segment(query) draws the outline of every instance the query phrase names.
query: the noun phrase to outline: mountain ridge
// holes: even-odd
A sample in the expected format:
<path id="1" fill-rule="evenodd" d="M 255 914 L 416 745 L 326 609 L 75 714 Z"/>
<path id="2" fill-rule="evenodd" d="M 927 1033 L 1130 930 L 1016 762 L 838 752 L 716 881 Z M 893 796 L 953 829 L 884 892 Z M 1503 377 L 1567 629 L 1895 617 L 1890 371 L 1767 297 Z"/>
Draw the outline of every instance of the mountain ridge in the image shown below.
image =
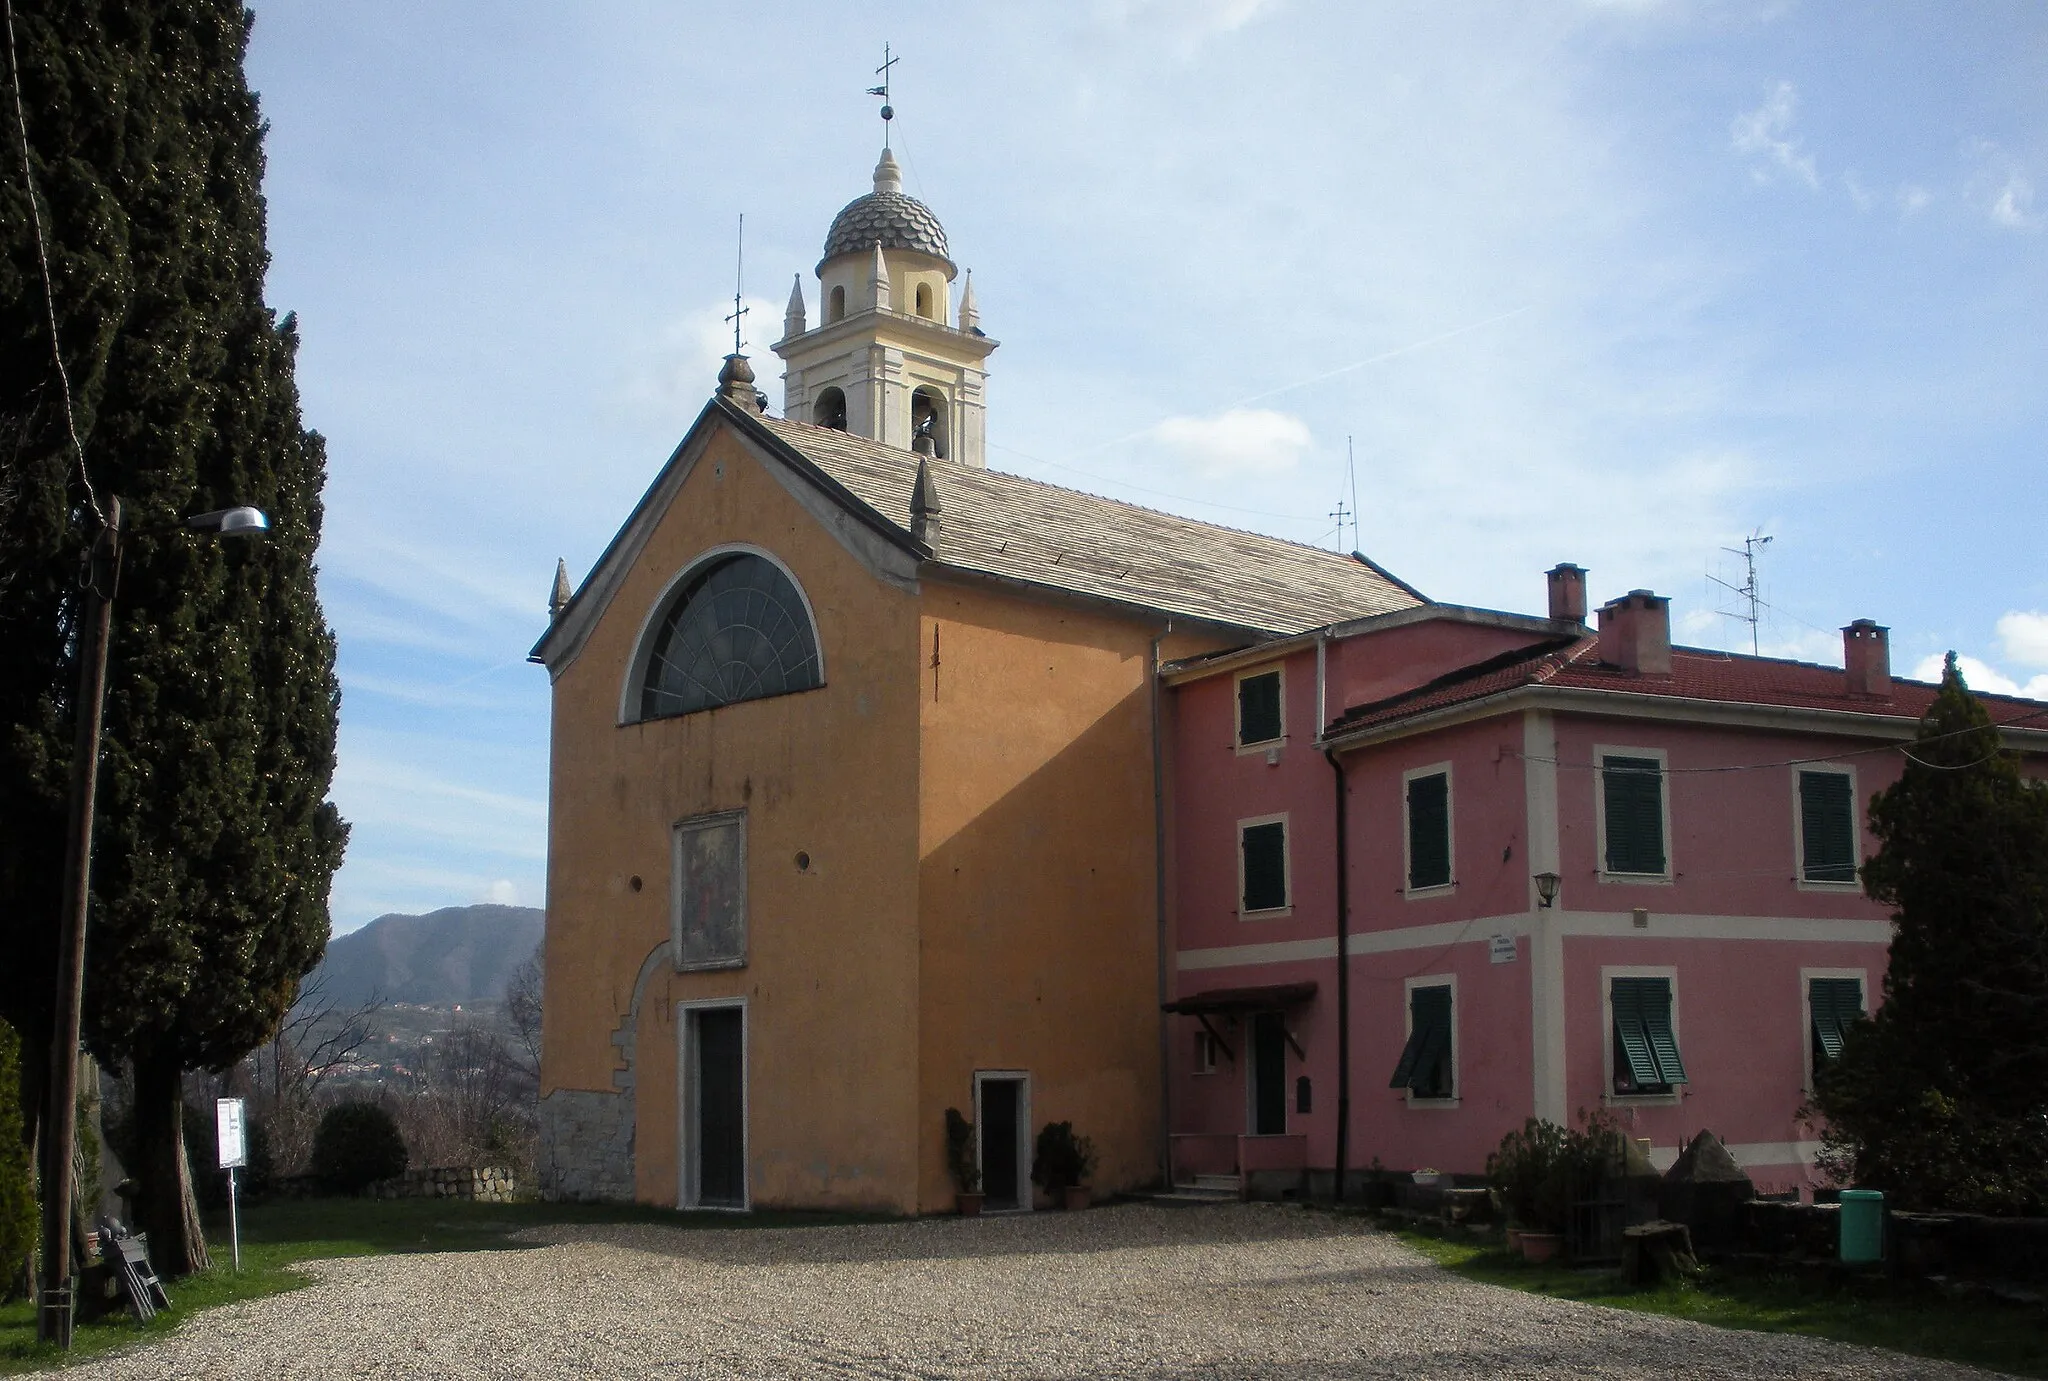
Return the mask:
<path id="1" fill-rule="evenodd" d="M 441 909 L 423 914 L 388 913 L 347 934 L 331 938 L 322 961 L 304 981 L 302 991 L 320 982 L 323 994 L 338 1007 L 353 1007 L 375 999 L 433 1006 L 501 1000 L 512 971 L 531 954 L 543 935 L 543 910 L 486 903 Z"/>

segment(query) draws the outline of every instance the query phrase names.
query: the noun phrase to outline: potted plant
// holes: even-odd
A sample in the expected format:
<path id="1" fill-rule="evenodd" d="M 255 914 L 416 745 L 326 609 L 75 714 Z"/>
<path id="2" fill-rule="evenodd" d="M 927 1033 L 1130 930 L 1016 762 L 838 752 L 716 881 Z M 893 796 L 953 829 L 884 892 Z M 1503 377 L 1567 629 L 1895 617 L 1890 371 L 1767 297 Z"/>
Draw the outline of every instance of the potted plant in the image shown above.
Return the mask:
<path id="1" fill-rule="evenodd" d="M 1096 1165 L 1096 1155 L 1091 1139 L 1076 1134 L 1070 1121 L 1045 1124 L 1036 1138 L 1031 1175 L 1033 1181 L 1069 1210 L 1087 1208 L 1090 1196 L 1086 1184 Z"/>
<path id="2" fill-rule="evenodd" d="M 956 1209 L 961 1216 L 979 1216 L 984 1201 L 974 1125 L 965 1119 L 958 1109 L 949 1107 L 945 1113 L 948 1168 L 956 1185 Z"/>

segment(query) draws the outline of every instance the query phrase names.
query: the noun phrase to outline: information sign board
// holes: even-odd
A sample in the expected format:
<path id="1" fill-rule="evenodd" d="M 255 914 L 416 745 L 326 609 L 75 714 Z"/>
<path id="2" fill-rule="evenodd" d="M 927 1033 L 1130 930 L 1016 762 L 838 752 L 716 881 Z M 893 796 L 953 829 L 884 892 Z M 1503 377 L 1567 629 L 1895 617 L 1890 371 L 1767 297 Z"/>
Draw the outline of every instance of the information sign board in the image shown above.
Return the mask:
<path id="1" fill-rule="evenodd" d="M 217 1099 L 216 1109 L 217 1127 L 218 1163 L 221 1168 L 242 1167 L 247 1164 L 244 1099 Z"/>

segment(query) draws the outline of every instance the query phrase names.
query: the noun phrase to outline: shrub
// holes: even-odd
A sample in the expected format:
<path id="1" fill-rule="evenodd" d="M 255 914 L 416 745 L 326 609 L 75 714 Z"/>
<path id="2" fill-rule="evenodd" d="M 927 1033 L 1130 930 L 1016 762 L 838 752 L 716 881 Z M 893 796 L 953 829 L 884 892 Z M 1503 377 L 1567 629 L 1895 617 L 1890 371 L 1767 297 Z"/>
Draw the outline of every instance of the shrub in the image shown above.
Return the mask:
<path id="1" fill-rule="evenodd" d="M 0 1276 L 10 1278 L 27 1255 L 37 1235 L 38 1215 L 20 1100 L 20 1041 L 12 1027 L 0 1020 Z"/>
<path id="2" fill-rule="evenodd" d="M 1540 1232 L 1563 1233 L 1568 1227 L 1572 1205 L 1595 1196 L 1604 1177 L 1622 1172 L 1625 1144 L 1619 1126 L 1606 1111 L 1582 1115 L 1583 1127 L 1572 1129 L 1531 1117 L 1520 1130 L 1509 1132 L 1487 1162 L 1489 1185 L 1498 1194 L 1511 1223 Z"/>
<path id="3" fill-rule="evenodd" d="M 1045 1124 L 1036 1138 L 1031 1175 L 1032 1181 L 1052 1195 L 1088 1181 L 1096 1165 L 1096 1155 L 1091 1139 L 1076 1134 L 1070 1121 Z"/>
<path id="4" fill-rule="evenodd" d="M 325 1112 L 316 1130 L 310 1164 L 311 1172 L 332 1193 L 357 1194 L 370 1184 L 402 1174 L 407 1167 L 408 1155 L 396 1122 L 389 1111 L 374 1103 L 352 1101 L 339 1104 Z"/>
<path id="5" fill-rule="evenodd" d="M 960 1193 L 973 1194 L 981 1192 L 981 1173 L 976 1152 L 974 1124 L 968 1122 L 958 1109 L 949 1107 L 945 1113 L 948 1168 Z"/>

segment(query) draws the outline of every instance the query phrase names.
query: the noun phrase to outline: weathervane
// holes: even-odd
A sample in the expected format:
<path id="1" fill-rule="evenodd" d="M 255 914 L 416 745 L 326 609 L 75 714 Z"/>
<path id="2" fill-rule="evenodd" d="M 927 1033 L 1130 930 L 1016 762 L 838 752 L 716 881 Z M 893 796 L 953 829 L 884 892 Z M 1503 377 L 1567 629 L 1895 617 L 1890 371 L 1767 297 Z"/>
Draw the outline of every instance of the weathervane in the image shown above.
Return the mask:
<path id="1" fill-rule="evenodd" d="M 742 330 L 742 319 L 750 309 L 743 304 L 744 213 L 740 213 L 737 255 L 736 259 L 735 312 L 724 319 L 733 325 L 734 340 L 733 353 L 736 357 L 743 349 Z"/>
<path id="2" fill-rule="evenodd" d="M 889 44 L 885 41 L 885 61 L 875 72 L 882 77 L 882 85 L 868 89 L 868 94 L 881 97 L 884 102 L 879 113 L 884 122 L 885 142 L 885 149 L 889 147 L 889 123 L 893 118 L 894 112 L 890 100 L 890 92 L 891 68 L 900 60 L 892 56 Z"/>

